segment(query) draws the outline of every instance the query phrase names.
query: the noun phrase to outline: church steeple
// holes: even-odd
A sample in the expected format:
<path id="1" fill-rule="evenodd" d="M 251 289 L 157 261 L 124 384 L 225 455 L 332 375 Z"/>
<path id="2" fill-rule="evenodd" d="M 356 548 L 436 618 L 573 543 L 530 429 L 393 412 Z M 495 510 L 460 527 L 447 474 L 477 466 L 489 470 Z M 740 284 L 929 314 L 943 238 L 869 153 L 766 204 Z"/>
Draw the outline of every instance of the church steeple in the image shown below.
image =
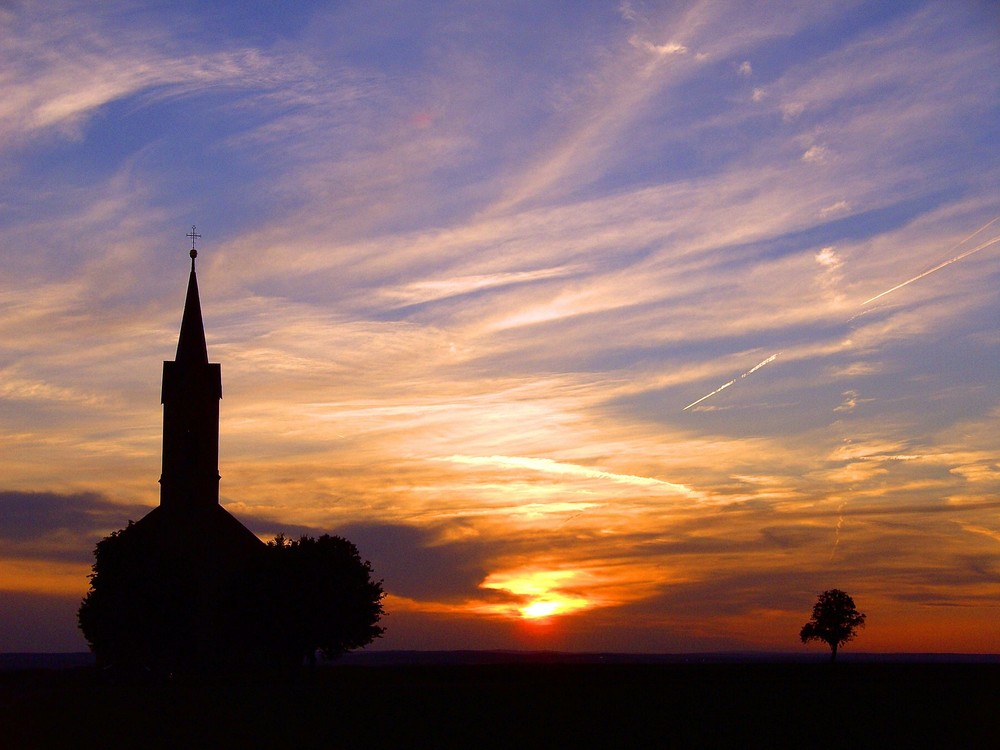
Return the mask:
<path id="1" fill-rule="evenodd" d="M 195 267 L 196 250 L 193 243 L 198 236 L 192 226 L 191 268 L 175 359 L 164 362 L 161 400 L 163 405 L 163 433 L 161 487 L 161 506 L 189 510 L 219 505 L 219 403 L 222 393 L 220 364 L 209 363 Z"/>
<path id="2" fill-rule="evenodd" d="M 227 629 L 234 607 L 233 591 L 242 591 L 240 581 L 257 567 L 266 546 L 219 503 L 219 422 L 221 391 L 221 365 L 209 362 L 194 263 L 197 252 L 192 245 L 192 260 L 175 361 L 164 361 L 161 398 L 163 409 L 162 470 L 160 478 L 160 504 L 124 531 L 114 550 L 129 570 L 114 590 L 123 592 L 123 602 L 139 597 L 139 604 L 128 604 L 122 612 L 110 612 L 120 605 L 110 601 L 100 605 L 99 641 L 90 641 L 99 658 L 127 656 L 165 674 L 179 670 L 213 668 L 230 663 L 241 664 L 246 657 L 247 640 L 233 637 Z M 125 623 L 134 611 L 142 613 L 140 625 Z"/>
<path id="3" fill-rule="evenodd" d="M 208 364 L 207 348 L 195 266 L 196 251 L 192 249 L 192 263 L 175 359 L 176 362 L 199 364 Z"/>

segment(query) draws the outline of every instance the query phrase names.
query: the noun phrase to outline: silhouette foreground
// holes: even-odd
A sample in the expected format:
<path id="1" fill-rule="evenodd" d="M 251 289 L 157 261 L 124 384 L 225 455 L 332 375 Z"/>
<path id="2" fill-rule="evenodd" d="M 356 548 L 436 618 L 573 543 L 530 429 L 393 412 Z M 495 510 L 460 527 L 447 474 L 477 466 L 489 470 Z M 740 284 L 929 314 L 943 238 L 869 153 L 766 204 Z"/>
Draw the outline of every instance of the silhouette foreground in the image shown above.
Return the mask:
<path id="1" fill-rule="evenodd" d="M 375 666 L 339 663 L 317 668 L 314 679 L 292 683 L 241 675 L 235 678 L 178 679 L 137 690 L 130 685 L 101 679 L 93 670 L 42 670 L 0 673 L 0 724 L 4 747 L 19 748 L 323 748 L 677 748 L 879 748 L 987 748 L 996 746 L 996 697 L 1000 692 L 1000 664 L 844 662 L 831 671 L 826 663 L 793 663 L 551 664 L 537 662 L 520 664 Z"/>
<path id="2" fill-rule="evenodd" d="M 831 662 L 836 659 L 839 646 L 848 642 L 856 636 L 858 629 L 864 626 L 866 615 L 857 610 L 852 597 L 838 589 L 831 589 L 820 594 L 814 606 L 811 619 L 800 629 L 801 642 L 806 643 L 812 640 L 818 640 L 827 643 L 831 650 Z"/>
<path id="3" fill-rule="evenodd" d="M 314 662 L 317 649 L 330 658 L 381 636 L 382 589 L 352 543 L 339 537 L 303 538 L 290 542 L 280 536 L 267 546 L 219 504 L 219 403 L 222 397 L 221 365 L 209 361 L 196 273 L 196 228 L 192 226 L 191 264 L 175 359 L 163 362 L 161 400 L 163 407 L 162 467 L 159 506 L 139 520 L 97 543 L 90 589 L 77 612 L 80 626 L 100 665 L 164 675 L 261 664 L 296 666 L 306 658 Z"/>
<path id="4" fill-rule="evenodd" d="M 246 667 L 267 667 L 294 670 L 306 660 L 314 664 L 317 651 L 329 660 L 380 637 L 384 629 L 377 624 L 383 614 L 381 581 L 372 580 L 370 563 L 362 561 L 356 547 L 344 538 L 326 535 L 287 542 L 281 535 L 237 566 L 228 566 L 224 575 L 200 569 L 205 557 L 157 543 L 140 521 L 112 534 L 97 544 L 90 589 L 78 612 L 79 624 L 101 667 L 160 676 Z"/>

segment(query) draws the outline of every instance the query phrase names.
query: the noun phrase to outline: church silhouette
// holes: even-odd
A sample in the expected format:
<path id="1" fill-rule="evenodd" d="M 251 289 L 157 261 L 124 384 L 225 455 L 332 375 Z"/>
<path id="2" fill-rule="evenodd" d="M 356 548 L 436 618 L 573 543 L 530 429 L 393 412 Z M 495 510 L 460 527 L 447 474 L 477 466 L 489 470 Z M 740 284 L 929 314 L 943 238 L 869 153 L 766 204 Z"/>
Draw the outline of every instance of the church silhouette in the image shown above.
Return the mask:
<path id="1" fill-rule="evenodd" d="M 205 564 L 203 568 L 210 578 L 213 571 L 223 573 L 259 550 L 264 543 L 219 504 L 219 402 L 222 397 L 221 364 L 209 362 L 195 266 L 198 251 L 192 247 L 190 273 L 175 359 L 163 362 L 161 401 L 163 408 L 162 469 L 160 480 L 160 505 L 134 524 L 153 544 L 182 545 L 194 560 Z"/>
<path id="2" fill-rule="evenodd" d="M 305 658 L 314 664 L 317 650 L 329 659 L 381 636 L 383 588 L 352 543 L 339 536 L 286 540 L 281 534 L 267 545 L 222 507 L 219 500 L 219 421 L 222 386 L 220 365 L 209 361 L 196 272 L 197 251 L 192 242 L 191 267 L 175 358 L 163 363 L 162 389 L 163 427 L 159 506 L 97 544 L 90 589 L 78 610 L 79 624 L 101 666 L 141 670 L 160 676 L 271 664 L 300 665 Z"/>
<path id="3" fill-rule="evenodd" d="M 132 665 L 161 675 L 238 663 L 246 658 L 248 643 L 236 636 L 247 628 L 234 620 L 245 619 L 246 599 L 260 574 L 267 546 L 219 503 L 219 418 L 222 389 L 220 364 L 209 362 L 195 266 L 197 252 L 192 241 L 190 274 L 175 358 L 163 363 L 161 402 L 163 406 L 162 464 L 159 507 L 98 543 L 90 591 L 80 607 L 79 622 L 100 664 L 107 666 Z"/>

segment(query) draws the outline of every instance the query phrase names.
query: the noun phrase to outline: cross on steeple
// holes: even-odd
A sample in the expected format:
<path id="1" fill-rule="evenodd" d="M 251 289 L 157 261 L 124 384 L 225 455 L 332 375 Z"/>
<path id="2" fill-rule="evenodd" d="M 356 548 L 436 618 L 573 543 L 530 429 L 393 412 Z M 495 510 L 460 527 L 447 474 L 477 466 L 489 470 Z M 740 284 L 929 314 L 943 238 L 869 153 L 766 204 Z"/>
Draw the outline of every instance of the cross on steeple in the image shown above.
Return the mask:
<path id="1" fill-rule="evenodd" d="M 201 234 L 197 233 L 195 224 L 191 226 L 191 232 L 186 234 L 185 236 L 191 239 L 191 249 L 189 254 L 192 260 L 192 270 L 194 267 L 194 260 L 197 256 L 197 251 L 195 245 L 196 240 L 202 238 Z"/>

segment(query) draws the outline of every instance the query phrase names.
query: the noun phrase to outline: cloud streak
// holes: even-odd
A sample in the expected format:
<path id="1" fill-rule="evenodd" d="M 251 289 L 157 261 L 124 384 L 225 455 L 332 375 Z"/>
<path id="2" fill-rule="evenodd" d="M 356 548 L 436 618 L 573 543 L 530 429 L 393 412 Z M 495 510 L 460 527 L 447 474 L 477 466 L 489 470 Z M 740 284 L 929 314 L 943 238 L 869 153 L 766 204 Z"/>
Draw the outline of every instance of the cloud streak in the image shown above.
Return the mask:
<path id="1" fill-rule="evenodd" d="M 640 486 L 661 488 L 691 497 L 700 497 L 699 493 L 686 486 L 653 478 L 621 474 L 543 459 L 526 457 L 499 456 L 481 457 L 456 455 L 444 458 L 443 460 L 460 464 L 476 466 L 495 466 L 503 468 L 526 469 L 546 473 L 591 479 L 601 479 L 613 482 Z"/>
<path id="2" fill-rule="evenodd" d="M 350 1 L 235 10 L 218 5 L 217 23 L 205 24 L 184 6 L 22 4 L 2 10 L 0 162 L 0 363 L 0 471 L 7 491 L 63 499 L 40 502 L 5 564 L 23 574 L 22 595 L 85 588 L 86 561 L 97 539 L 158 499 L 161 361 L 173 355 L 184 291 L 187 226 L 203 228 L 199 275 L 211 359 L 223 363 L 222 502 L 260 533 L 342 531 L 373 559 L 399 612 L 382 647 L 617 648 L 656 649 L 784 648 L 818 590 L 841 585 L 894 624 L 865 644 L 873 650 L 912 647 L 899 622 L 925 634 L 953 632 L 987 650 L 994 617 L 982 572 L 997 567 L 993 498 L 1000 492 L 995 361 L 996 240 L 996 37 L 975 6 L 901 5 L 877 11 L 807 3 L 774 10 L 728 3 L 535 5 L 442 3 L 419 10 Z M 587 602 L 555 618 L 550 643 L 526 640 L 523 612 Z M 915 305 L 879 305 L 932 272 L 938 293 Z"/>

